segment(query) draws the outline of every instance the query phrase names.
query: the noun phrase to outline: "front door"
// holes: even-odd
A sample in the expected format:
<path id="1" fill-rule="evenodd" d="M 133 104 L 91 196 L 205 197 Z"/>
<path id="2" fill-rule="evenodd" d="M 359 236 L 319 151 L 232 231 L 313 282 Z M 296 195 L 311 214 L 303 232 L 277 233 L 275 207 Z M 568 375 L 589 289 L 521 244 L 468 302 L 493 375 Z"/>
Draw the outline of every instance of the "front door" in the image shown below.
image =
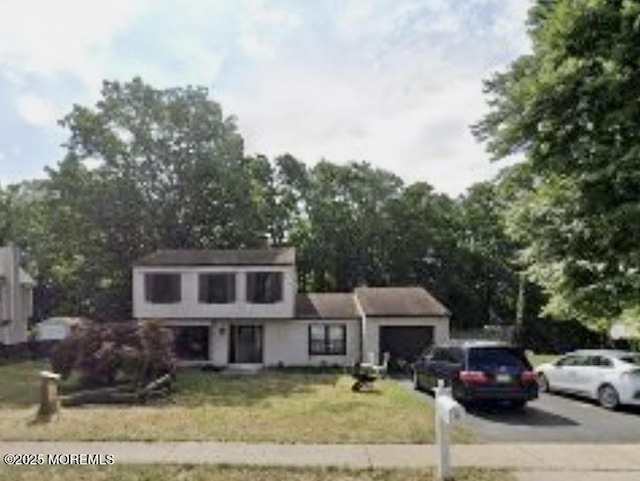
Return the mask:
<path id="1" fill-rule="evenodd" d="M 237 325 L 231 326 L 230 337 L 230 363 L 241 364 L 259 364 L 263 362 L 263 341 L 262 326 L 250 325 Z"/>

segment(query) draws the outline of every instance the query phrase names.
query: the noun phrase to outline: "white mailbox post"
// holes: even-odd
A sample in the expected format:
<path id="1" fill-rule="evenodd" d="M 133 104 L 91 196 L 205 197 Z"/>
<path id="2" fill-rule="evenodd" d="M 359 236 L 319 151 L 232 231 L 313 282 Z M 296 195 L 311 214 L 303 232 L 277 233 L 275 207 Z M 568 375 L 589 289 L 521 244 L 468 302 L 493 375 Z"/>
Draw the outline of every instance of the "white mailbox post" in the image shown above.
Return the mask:
<path id="1" fill-rule="evenodd" d="M 444 387 L 444 381 L 438 380 L 438 386 L 435 390 L 435 409 L 436 457 L 437 479 L 443 481 L 451 479 L 450 450 L 450 445 L 449 431 L 451 425 L 463 420 L 465 416 L 465 409 L 451 397 L 448 391 Z"/>

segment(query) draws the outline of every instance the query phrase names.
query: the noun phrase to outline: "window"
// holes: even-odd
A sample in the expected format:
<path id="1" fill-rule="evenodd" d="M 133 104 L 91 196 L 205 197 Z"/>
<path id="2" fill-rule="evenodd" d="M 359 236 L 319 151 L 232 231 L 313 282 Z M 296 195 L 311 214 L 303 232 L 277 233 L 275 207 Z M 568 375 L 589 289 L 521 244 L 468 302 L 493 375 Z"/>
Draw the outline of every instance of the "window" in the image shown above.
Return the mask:
<path id="1" fill-rule="evenodd" d="M 235 302 L 235 273 L 208 273 L 199 275 L 199 303 L 222 304 Z"/>
<path id="2" fill-rule="evenodd" d="M 180 274 L 159 273 L 155 274 L 145 274 L 145 298 L 148 303 L 161 304 L 177 303 L 181 301 L 181 278 Z"/>
<path id="3" fill-rule="evenodd" d="M 531 366 L 522 350 L 514 348 L 491 347 L 489 348 L 478 348 L 470 349 L 468 359 L 469 369 L 474 370 L 492 370 L 503 366 L 512 367 L 529 370 Z"/>
<path id="4" fill-rule="evenodd" d="M 624 363 L 640 365 L 640 355 L 638 354 L 630 354 L 628 355 L 622 356 L 618 359 Z"/>
<path id="5" fill-rule="evenodd" d="M 556 362 L 556 366 L 584 366 L 589 364 L 587 356 L 579 355 L 570 355 L 560 359 Z"/>
<path id="6" fill-rule="evenodd" d="M 282 289 L 283 280 L 283 276 L 281 272 L 251 272 L 247 274 L 247 301 L 251 303 L 262 304 L 270 304 L 282 301 L 283 287 Z"/>
<path id="7" fill-rule="evenodd" d="M 613 362 L 609 359 L 605 357 L 601 356 L 589 356 L 587 365 L 592 366 L 606 368 L 612 368 L 613 366 Z"/>
<path id="8" fill-rule="evenodd" d="M 346 355 L 346 325 L 337 325 L 335 324 L 323 325 L 318 324 L 309 326 L 309 355 Z"/>
<path id="9" fill-rule="evenodd" d="M 209 327 L 199 326 L 181 326 L 172 328 L 174 345 L 174 351 L 177 358 L 183 360 L 207 360 L 209 357 Z"/>

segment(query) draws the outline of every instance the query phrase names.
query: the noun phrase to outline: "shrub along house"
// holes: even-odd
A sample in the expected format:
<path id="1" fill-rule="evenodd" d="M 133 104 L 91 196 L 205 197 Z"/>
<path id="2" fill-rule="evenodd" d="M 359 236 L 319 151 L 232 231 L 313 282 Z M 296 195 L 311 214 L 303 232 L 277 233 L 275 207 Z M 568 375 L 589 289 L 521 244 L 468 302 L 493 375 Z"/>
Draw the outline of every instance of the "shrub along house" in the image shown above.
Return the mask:
<path id="1" fill-rule="evenodd" d="M 297 366 L 327 364 L 347 365 L 359 360 L 380 360 L 383 352 L 389 352 L 393 357 L 411 360 L 423 349 L 435 341 L 445 341 L 449 335 L 449 311 L 421 287 L 358 288 L 352 293 L 298 293 L 295 252 L 292 248 L 271 248 L 258 250 L 161 250 L 140 259 L 133 267 L 133 309 L 135 319 L 156 319 L 173 329 L 177 356 L 181 360 L 222 366 L 237 365 L 276 365 Z"/>

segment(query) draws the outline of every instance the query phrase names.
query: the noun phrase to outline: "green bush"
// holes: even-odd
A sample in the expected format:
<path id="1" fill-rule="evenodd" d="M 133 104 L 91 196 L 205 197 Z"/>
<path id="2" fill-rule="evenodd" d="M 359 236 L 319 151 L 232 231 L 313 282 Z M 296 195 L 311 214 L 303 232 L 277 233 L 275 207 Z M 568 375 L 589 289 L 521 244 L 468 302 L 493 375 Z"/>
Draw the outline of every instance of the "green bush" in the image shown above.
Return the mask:
<path id="1" fill-rule="evenodd" d="M 562 354 L 577 349 L 599 348 L 604 346 L 604 339 L 602 334 L 592 330 L 577 321 L 558 321 L 546 319 L 536 319 L 527 321 L 517 336 L 516 341 L 527 349 L 531 349 L 535 352 L 542 352 L 552 354 Z"/>

